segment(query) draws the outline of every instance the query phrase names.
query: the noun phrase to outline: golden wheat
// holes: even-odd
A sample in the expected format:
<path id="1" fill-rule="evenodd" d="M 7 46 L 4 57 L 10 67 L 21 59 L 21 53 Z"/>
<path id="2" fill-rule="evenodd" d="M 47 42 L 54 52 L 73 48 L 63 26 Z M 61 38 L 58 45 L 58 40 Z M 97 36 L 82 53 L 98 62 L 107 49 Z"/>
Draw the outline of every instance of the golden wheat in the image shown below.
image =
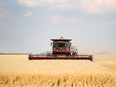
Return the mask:
<path id="1" fill-rule="evenodd" d="M 78 74 L 74 75 L 68 75 L 70 74 L 56 76 L 48 75 L 39 75 L 37 74 L 33 75 L 18 74 L 19 75 L 15 74 L 0 74 L 0 82 L 1 86 L 10 86 L 12 87 L 23 86 L 27 87 L 25 86 L 33 86 L 38 87 L 38 86 L 42 87 L 41 86 L 45 87 L 45 86 L 49 87 L 53 86 L 51 87 L 55 86 L 54 87 L 58 86 L 62 87 L 66 86 L 75 87 L 73 86 L 80 87 L 115 87 L 116 85 L 116 78 L 111 75 L 105 74 L 104 75 L 100 74 L 96 74 L 92 75 L 88 74 L 84 75 L 82 74 L 76 75 Z"/>
<path id="2" fill-rule="evenodd" d="M 102 66 L 101 62 L 93 62 L 81 60 L 73 61 L 75 60 L 35 60 L 29 61 L 25 55 L 11 55 L 7 56 L 5 55 L 1 55 L 0 58 L 0 87 L 116 87 L 116 76 L 115 72 L 111 72 L 111 71 L 112 70 L 107 67 Z M 109 63 L 111 64 L 115 64 L 112 68 L 115 67 L 116 64 L 115 63 Z"/>

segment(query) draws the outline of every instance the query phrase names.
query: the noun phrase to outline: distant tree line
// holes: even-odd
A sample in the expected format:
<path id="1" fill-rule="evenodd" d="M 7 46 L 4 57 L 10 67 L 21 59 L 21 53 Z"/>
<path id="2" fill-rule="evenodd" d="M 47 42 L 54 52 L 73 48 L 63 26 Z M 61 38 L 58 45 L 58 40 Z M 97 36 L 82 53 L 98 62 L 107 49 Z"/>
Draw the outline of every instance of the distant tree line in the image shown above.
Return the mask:
<path id="1" fill-rule="evenodd" d="M 28 55 L 32 53 L 30 53 L 0 53 L 0 55 Z"/>

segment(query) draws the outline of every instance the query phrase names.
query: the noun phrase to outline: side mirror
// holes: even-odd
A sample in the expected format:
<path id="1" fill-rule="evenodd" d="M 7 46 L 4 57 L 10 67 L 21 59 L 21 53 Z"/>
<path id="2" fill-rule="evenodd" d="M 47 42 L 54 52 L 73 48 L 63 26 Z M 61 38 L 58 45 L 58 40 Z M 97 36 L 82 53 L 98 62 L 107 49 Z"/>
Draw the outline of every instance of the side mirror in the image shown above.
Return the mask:
<path id="1" fill-rule="evenodd" d="M 69 43 L 69 46 L 71 46 L 71 43 Z"/>
<path id="2" fill-rule="evenodd" d="M 51 43 L 51 47 L 53 45 L 52 41 Z"/>

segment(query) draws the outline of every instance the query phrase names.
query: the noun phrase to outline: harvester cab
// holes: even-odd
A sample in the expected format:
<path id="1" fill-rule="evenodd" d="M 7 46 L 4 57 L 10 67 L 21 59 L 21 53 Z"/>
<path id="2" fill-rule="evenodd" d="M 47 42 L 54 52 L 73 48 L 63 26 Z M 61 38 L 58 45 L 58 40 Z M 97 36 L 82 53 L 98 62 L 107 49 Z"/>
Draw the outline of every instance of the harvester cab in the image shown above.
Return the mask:
<path id="1" fill-rule="evenodd" d="M 70 51 L 71 43 L 70 44 L 71 39 L 50 39 L 53 41 L 52 44 L 53 42 L 52 47 L 52 53 L 54 56 L 61 55 L 67 56 L 70 55 Z"/>
<path id="2" fill-rule="evenodd" d="M 65 60 L 63 59 L 68 60 L 68 59 L 73 60 L 88 60 L 93 61 L 93 59 L 92 55 L 78 55 L 77 52 L 77 48 L 75 46 L 71 46 L 71 42 L 69 42 L 73 39 L 65 39 L 62 37 L 59 39 L 51 39 L 52 43 L 51 42 L 52 48 L 52 53 L 51 54 L 49 53 L 48 52 L 47 56 L 43 56 L 30 54 L 28 58 L 30 59 L 28 60 L 35 60 L 33 59 L 41 60 L 45 60 L 45 59 L 47 60 L 54 59 L 52 60 L 59 59 Z"/>

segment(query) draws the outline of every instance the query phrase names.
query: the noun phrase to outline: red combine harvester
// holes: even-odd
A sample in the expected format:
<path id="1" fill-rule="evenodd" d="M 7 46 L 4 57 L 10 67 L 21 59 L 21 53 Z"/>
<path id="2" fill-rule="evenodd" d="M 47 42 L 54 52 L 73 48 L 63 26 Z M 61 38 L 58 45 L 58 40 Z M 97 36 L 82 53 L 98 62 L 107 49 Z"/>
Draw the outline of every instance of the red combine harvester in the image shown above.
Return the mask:
<path id="1" fill-rule="evenodd" d="M 52 53 L 47 53 L 47 56 L 42 56 L 35 54 L 30 54 L 28 58 L 30 59 L 28 60 L 53 60 L 57 59 L 58 61 L 58 59 L 63 60 L 88 60 L 93 61 L 93 59 L 92 55 L 79 55 L 78 56 L 76 47 L 72 46 L 71 45 L 71 41 L 70 43 L 71 39 L 65 39 L 62 37 L 59 39 L 50 39 L 54 42 L 51 43 L 52 47 Z"/>

